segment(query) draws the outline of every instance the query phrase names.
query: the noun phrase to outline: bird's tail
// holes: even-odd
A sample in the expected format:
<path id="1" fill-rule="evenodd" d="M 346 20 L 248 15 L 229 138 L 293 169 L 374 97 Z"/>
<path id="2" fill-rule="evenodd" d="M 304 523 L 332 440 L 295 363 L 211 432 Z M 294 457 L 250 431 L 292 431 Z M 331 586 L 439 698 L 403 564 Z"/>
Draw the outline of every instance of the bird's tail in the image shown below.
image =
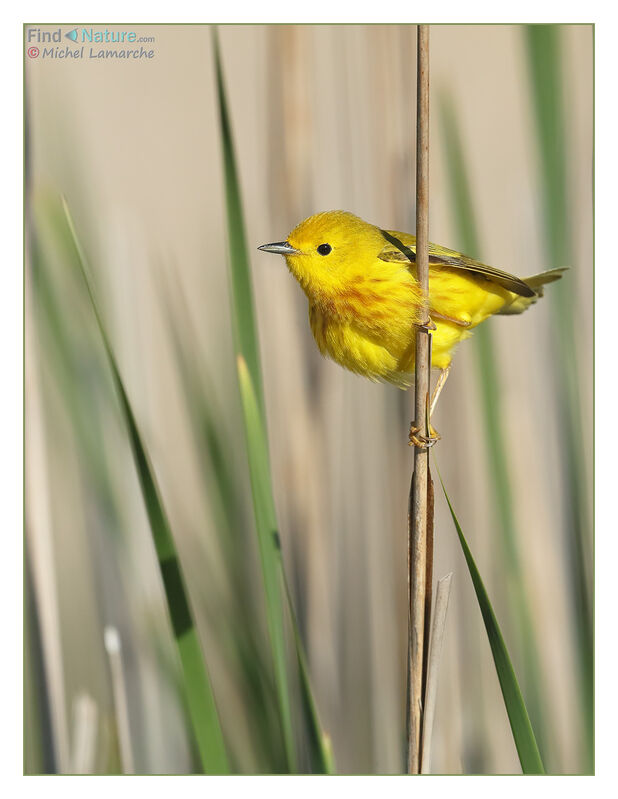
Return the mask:
<path id="1" fill-rule="evenodd" d="M 498 313 L 502 315 L 509 315 L 522 313 L 531 305 L 536 302 L 539 297 L 543 296 L 545 285 L 553 282 L 561 278 L 563 273 L 567 271 L 568 267 L 563 267 L 546 271 L 523 279 L 525 283 L 535 291 L 535 295 L 531 297 L 522 297 L 513 293 L 513 301 L 509 304 L 505 305 Z"/>

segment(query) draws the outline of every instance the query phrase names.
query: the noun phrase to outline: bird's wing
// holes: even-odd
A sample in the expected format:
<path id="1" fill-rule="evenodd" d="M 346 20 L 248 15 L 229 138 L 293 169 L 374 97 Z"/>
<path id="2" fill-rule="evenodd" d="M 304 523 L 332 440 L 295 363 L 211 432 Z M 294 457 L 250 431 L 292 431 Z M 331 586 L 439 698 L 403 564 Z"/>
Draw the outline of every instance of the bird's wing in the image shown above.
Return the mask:
<path id="1" fill-rule="evenodd" d="M 434 268 L 444 267 L 458 269 L 480 275 L 516 294 L 525 297 L 533 297 L 537 294 L 529 285 L 518 277 L 475 260 L 458 252 L 430 243 L 429 248 L 429 267 Z M 407 261 L 415 263 L 416 259 L 416 237 L 395 231 L 389 231 L 381 230 L 387 242 L 378 256 L 381 260 L 402 262 Z"/>

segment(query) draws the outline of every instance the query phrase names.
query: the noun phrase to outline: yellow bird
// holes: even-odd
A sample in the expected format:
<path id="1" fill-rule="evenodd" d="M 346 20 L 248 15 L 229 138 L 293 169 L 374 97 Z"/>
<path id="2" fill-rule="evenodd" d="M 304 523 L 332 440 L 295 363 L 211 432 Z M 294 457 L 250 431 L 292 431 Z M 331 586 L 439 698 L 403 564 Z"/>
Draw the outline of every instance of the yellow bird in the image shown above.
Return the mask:
<path id="1" fill-rule="evenodd" d="M 292 231 L 286 241 L 263 245 L 257 249 L 283 255 L 290 271 L 300 284 L 308 299 L 310 326 L 320 352 L 351 371 L 375 381 L 387 381 L 405 389 L 413 380 L 416 326 L 422 323 L 422 293 L 416 277 L 415 253 L 416 237 L 406 233 L 383 230 L 346 211 L 327 211 L 307 218 Z M 455 251 L 429 243 L 429 311 L 433 329 L 432 365 L 441 371 L 431 405 L 432 411 L 447 377 L 456 344 L 470 336 L 472 329 L 494 314 L 517 314 L 523 312 L 543 294 L 543 286 L 560 278 L 564 269 L 555 269 L 523 279 L 486 265 Z"/>

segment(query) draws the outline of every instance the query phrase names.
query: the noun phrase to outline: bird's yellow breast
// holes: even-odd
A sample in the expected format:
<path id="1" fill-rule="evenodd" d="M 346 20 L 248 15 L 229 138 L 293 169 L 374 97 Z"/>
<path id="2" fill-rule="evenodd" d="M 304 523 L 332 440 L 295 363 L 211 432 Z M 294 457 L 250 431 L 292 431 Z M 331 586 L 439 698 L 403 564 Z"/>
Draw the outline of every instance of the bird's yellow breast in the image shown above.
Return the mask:
<path id="1" fill-rule="evenodd" d="M 322 292 L 309 298 L 309 312 L 311 329 L 320 351 L 348 369 L 376 380 L 390 380 L 399 384 L 408 384 L 402 373 L 408 368 L 410 343 L 414 340 L 411 332 L 420 320 L 421 296 L 419 286 L 407 269 L 382 265 L 381 270 L 373 269 L 366 263 L 354 274 L 349 274 L 344 284 L 326 294 Z"/>
<path id="2" fill-rule="evenodd" d="M 353 322 L 345 321 L 310 303 L 309 314 L 311 329 L 319 349 L 322 354 L 331 358 L 349 370 L 368 377 L 373 380 L 388 380 L 403 386 L 411 382 L 404 377 L 406 369 L 401 367 L 400 362 L 410 360 L 403 357 L 410 340 L 409 336 L 384 336 L 361 328 Z"/>

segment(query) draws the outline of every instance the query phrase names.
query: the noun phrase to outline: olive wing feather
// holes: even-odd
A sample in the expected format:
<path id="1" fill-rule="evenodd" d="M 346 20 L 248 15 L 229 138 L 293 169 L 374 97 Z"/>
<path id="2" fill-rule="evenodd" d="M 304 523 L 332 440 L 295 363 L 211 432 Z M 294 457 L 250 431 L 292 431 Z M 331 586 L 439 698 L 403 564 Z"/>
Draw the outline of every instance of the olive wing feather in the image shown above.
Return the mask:
<path id="1" fill-rule="evenodd" d="M 514 293 L 524 297 L 533 297 L 537 294 L 528 284 L 521 279 L 513 275 L 482 263 L 455 251 L 430 243 L 429 248 L 429 266 L 435 268 L 444 267 L 458 269 L 480 275 Z M 381 260 L 392 262 L 416 262 L 416 240 L 413 236 L 397 232 L 381 230 L 387 242 L 378 256 Z"/>

